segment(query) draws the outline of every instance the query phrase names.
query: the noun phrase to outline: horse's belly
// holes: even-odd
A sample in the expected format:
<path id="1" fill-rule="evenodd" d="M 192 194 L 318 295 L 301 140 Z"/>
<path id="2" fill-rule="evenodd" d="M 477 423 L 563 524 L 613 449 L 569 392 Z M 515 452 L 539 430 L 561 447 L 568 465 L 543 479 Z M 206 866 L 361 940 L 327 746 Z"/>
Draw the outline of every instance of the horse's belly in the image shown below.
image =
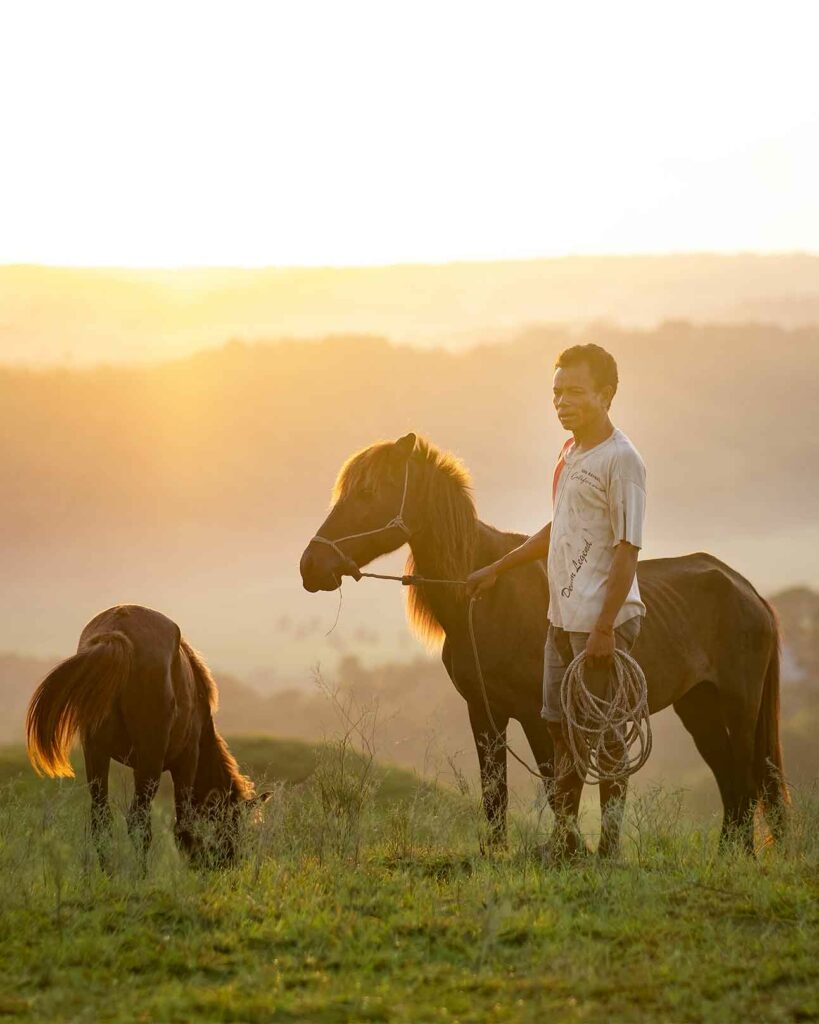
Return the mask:
<path id="1" fill-rule="evenodd" d="M 634 654 L 646 677 L 649 708 L 651 715 L 672 705 L 707 675 L 704 671 L 686 659 L 675 660 L 670 658 L 666 660 L 655 660 L 642 657 L 636 650 Z"/>

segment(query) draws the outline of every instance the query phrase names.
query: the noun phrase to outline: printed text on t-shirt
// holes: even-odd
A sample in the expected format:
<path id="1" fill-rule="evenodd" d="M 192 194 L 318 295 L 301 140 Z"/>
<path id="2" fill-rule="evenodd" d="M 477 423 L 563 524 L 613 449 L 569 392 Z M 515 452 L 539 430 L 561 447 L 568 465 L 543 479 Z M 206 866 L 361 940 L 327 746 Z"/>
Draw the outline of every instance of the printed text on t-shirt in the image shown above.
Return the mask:
<path id="1" fill-rule="evenodd" d="M 588 554 L 592 545 L 591 541 L 587 537 L 583 548 L 578 558 L 571 560 L 575 570 L 570 574 L 569 585 L 561 590 L 562 597 L 570 598 L 574 588 L 574 582 L 576 577 L 587 560 Z"/>
<path id="2" fill-rule="evenodd" d="M 581 468 L 572 473 L 570 479 L 579 481 L 590 486 L 601 493 L 605 493 L 606 489 L 600 477 L 586 469 Z"/>

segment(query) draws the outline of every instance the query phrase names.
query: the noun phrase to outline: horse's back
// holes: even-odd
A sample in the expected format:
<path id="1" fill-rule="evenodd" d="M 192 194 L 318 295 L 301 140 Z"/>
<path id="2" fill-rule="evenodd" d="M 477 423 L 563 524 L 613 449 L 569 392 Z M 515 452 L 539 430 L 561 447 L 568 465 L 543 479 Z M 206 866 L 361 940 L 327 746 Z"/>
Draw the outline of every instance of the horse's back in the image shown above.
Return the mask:
<path id="1" fill-rule="evenodd" d="M 132 671 L 118 694 L 111 721 L 102 732 L 108 738 L 115 758 L 130 763 L 132 749 L 148 746 L 164 748 L 164 758 L 172 761 L 191 733 L 191 723 L 197 708 L 197 685 L 189 662 L 181 646 L 181 631 L 175 622 L 160 612 L 139 605 L 121 604 L 102 611 L 87 624 L 80 637 L 79 650 L 84 649 L 103 633 L 120 632 L 130 640 L 133 650 Z"/>
<path id="2" fill-rule="evenodd" d="M 647 609 L 643 628 L 634 653 L 646 672 L 653 711 L 674 702 L 692 686 L 706 679 L 721 685 L 734 673 L 763 671 L 776 644 L 776 624 L 769 607 L 746 578 L 713 555 L 699 552 L 683 556 L 641 561 L 638 566 L 638 580 L 642 597 Z"/>
<path id="3" fill-rule="evenodd" d="M 140 605 L 120 604 L 100 612 L 85 626 L 80 637 L 79 649 L 83 648 L 96 637 L 103 633 L 116 631 L 125 634 L 133 645 L 135 663 L 150 665 L 159 663 L 170 666 L 181 642 L 181 632 L 178 625 L 164 614 Z"/>
<path id="4" fill-rule="evenodd" d="M 748 580 L 734 569 L 714 556 L 703 552 L 681 556 L 646 560 L 638 563 L 638 581 L 642 594 L 651 599 L 658 598 L 661 604 L 670 587 L 680 598 L 685 598 L 689 613 L 700 619 L 706 616 L 713 621 L 714 615 L 719 615 L 721 621 L 726 622 L 730 616 L 736 626 L 749 630 L 757 628 L 768 634 L 774 628 L 768 605 Z"/>

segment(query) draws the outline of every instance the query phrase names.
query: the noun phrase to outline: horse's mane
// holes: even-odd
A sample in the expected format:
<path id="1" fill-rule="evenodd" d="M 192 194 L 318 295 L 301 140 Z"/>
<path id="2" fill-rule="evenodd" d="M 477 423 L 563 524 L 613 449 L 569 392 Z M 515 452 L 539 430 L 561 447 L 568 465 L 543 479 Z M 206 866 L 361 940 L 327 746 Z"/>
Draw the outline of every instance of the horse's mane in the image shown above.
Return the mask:
<path id="1" fill-rule="evenodd" d="M 182 637 L 180 645 L 189 659 L 199 693 L 205 700 L 210 710 L 210 727 L 212 731 L 213 739 L 209 756 L 214 763 L 207 765 L 201 763 L 203 751 L 200 750 L 200 760 L 199 773 L 206 775 L 215 782 L 218 778 L 222 786 L 240 799 L 248 799 L 254 795 L 254 786 L 250 779 L 242 774 L 234 757 L 213 723 L 212 714 L 218 709 L 218 691 L 216 683 L 201 654 Z M 207 731 L 207 723 L 205 727 L 204 737 Z"/>
<path id="2" fill-rule="evenodd" d="M 218 710 L 218 689 L 215 681 L 202 655 L 192 647 L 186 639 L 182 638 L 180 642 L 180 646 L 189 659 L 195 680 L 200 696 L 204 697 L 212 712 Z"/>
<path id="3" fill-rule="evenodd" d="M 456 456 L 441 450 L 425 438 L 418 436 L 410 460 L 409 500 L 420 501 L 430 524 L 429 534 L 424 537 L 425 559 L 429 557 L 441 579 L 464 579 L 472 570 L 478 522 L 471 491 L 471 480 L 468 470 Z M 333 503 L 361 490 L 377 490 L 379 483 L 393 468 L 393 441 L 379 441 L 353 454 L 341 467 L 332 492 Z M 443 640 L 444 632 L 430 606 L 424 586 L 406 587 L 407 615 L 411 628 L 428 646 L 436 646 Z M 410 575 L 416 571 L 415 558 L 410 550 L 404 571 Z M 412 467 L 418 467 L 421 473 L 414 473 Z"/>
<path id="4" fill-rule="evenodd" d="M 241 800 L 248 800 L 254 796 L 255 790 L 253 782 L 246 776 L 241 773 L 237 761 L 230 751 L 224 739 L 214 727 L 214 738 L 217 757 L 226 776 L 229 780 L 231 794 Z"/>

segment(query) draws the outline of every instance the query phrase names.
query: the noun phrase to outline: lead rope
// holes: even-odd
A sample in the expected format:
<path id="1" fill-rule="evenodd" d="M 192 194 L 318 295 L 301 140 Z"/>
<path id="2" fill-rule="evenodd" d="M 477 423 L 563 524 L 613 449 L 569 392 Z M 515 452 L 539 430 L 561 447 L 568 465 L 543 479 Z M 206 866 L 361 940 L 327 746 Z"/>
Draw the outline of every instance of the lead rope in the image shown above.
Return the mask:
<path id="1" fill-rule="evenodd" d="M 645 762 L 650 754 L 652 742 L 645 677 L 638 663 L 626 652 L 614 649 L 615 686 L 610 688 L 609 699 L 597 698 L 586 686 L 583 671 L 585 652 L 578 655 L 569 665 L 561 684 L 561 706 L 570 750 L 577 775 L 594 785 L 601 781 L 620 779 L 637 771 Z M 342 541 L 375 534 L 391 528 L 399 528 L 408 540 L 413 536 L 403 517 L 409 482 L 409 461 L 407 461 L 401 502 L 398 514 L 385 526 L 332 540 L 316 535 L 311 540 L 330 546 L 353 571 L 353 576 L 396 581 L 405 586 L 427 584 L 464 586 L 467 581 L 430 579 L 414 575 L 400 576 L 363 572 L 339 546 Z M 497 740 L 529 773 L 545 783 L 552 784 L 555 780 L 534 769 L 509 746 L 494 720 L 482 671 L 474 628 L 473 613 L 477 597 L 472 595 L 468 608 L 468 625 L 474 660 L 486 713 Z M 338 622 L 342 606 L 341 579 L 336 577 L 339 587 L 339 602 L 335 622 L 326 635 L 332 633 Z M 634 745 L 639 748 L 636 755 L 630 754 Z"/>
<path id="2" fill-rule="evenodd" d="M 627 652 L 615 648 L 613 663 L 615 681 L 608 691 L 609 699 L 596 697 L 586 686 L 583 670 L 586 656 L 582 651 L 568 666 L 561 685 L 561 706 L 570 750 L 575 770 L 580 777 L 592 785 L 625 777 L 634 773 L 645 763 L 651 751 L 652 741 L 645 676 L 638 662 Z M 471 596 L 468 607 L 468 627 L 475 665 L 486 713 L 498 742 L 529 774 L 550 785 L 556 780 L 531 767 L 507 742 L 496 724 L 491 708 L 479 656 L 473 614 L 477 596 Z M 361 577 L 397 581 L 403 585 L 436 584 L 463 586 L 467 581 L 430 579 L 415 575 L 401 576 L 360 572 Z M 630 753 L 637 746 L 637 754 Z"/>

